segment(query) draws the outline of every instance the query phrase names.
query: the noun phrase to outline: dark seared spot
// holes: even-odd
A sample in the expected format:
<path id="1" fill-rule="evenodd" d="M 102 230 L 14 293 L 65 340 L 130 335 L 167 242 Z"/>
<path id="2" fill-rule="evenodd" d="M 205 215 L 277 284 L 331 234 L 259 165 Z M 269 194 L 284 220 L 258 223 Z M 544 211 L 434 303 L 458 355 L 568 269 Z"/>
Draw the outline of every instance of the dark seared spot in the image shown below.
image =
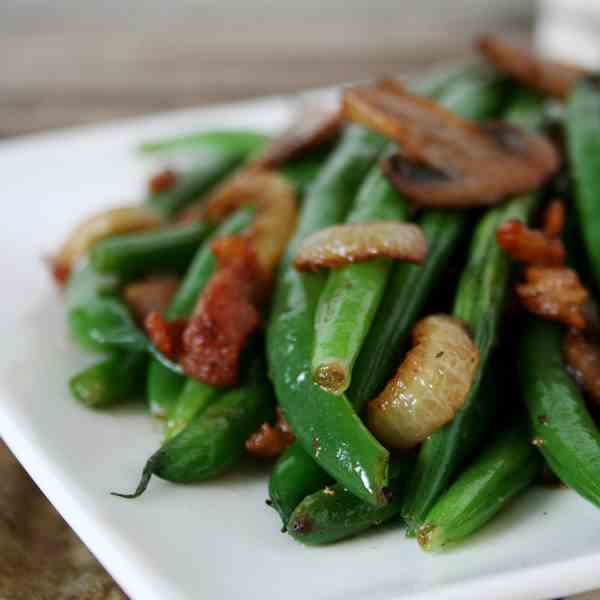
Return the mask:
<path id="1" fill-rule="evenodd" d="M 381 162 L 382 172 L 387 176 L 393 179 L 395 177 L 405 180 L 410 180 L 418 183 L 443 182 L 451 180 L 450 176 L 442 170 L 428 166 L 422 163 L 415 163 L 408 160 L 399 154 L 394 154 Z"/>
<path id="2" fill-rule="evenodd" d="M 503 150 L 513 153 L 526 153 L 528 150 L 524 134 L 516 128 L 499 122 L 492 122 L 481 125 L 482 132 L 490 138 Z"/>
<path id="3" fill-rule="evenodd" d="M 296 533 L 303 534 L 310 533 L 313 528 L 313 524 L 311 519 L 307 515 L 302 515 L 295 520 L 291 526 L 292 531 Z"/>
<path id="4" fill-rule="evenodd" d="M 441 351 L 436 354 L 435 358 L 440 358 L 444 355 L 444 351 Z"/>
<path id="5" fill-rule="evenodd" d="M 270 499 L 266 499 L 265 502 L 266 505 L 270 507 L 273 506 L 273 501 Z"/>

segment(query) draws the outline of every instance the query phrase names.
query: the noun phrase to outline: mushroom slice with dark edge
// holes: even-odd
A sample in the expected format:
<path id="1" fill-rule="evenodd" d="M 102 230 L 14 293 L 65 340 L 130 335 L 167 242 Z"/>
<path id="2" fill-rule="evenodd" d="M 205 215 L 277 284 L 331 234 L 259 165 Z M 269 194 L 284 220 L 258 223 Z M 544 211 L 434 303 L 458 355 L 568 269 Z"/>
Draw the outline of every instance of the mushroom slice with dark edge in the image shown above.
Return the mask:
<path id="1" fill-rule="evenodd" d="M 585 74 L 584 70 L 577 66 L 566 63 L 543 59 L 537 56 L 525 47 L 510 43 L 499 37 L 488 35 L 480 38 L 477 42 L 477 46 L 482 55 L 498 69 L 524 85 L 531 87 L 544 94 L 550 95 L 561 99 L 565 99 L 579 77 Z"/>
<path id="2" fill-rule="evenodd" d="M 322 268 L 334 268 L 357 262 L 362 262 L 384 257 L 409 262 L 420 263 L 425 259 L 427 252 L 427 243 L 422 231 L 417 225 L 390 221 L 373 221 L 369 222 L 336 225 L 318 231 L 305 238 L 294 260 L 294 267 L 300 271 L 313 271 Z"/>
<path id="3" fill-rule="evenodd" d="M 460 118 L 429 99 L 406 93 L 398 84 L 392 87 L 379 85 L 350 88 L 343 96 L 343 112 L 346 117 L 369 127 L 398 142 L 401 151 L 382 161 L 382 170 L 395 187 L 416 204 L 421 206 L 459 208 L 493 204 L 510 195 L 528 193 L 540 187 L 559 167 L 559 154 L 544 136 L 521 130 L 505 123 L 491 122 L 482 125 Z"/>

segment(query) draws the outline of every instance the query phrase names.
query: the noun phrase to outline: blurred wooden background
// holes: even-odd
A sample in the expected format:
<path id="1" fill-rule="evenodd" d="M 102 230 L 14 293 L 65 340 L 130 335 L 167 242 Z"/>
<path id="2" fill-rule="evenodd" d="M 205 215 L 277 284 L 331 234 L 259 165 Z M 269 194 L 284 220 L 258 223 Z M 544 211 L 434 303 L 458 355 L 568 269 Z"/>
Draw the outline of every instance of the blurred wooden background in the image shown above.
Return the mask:
<path id="1" fill-rule="evenodd" d="M 295 90 L 354 79 L 413 70 L 431 61 L 465 54 L 473 34 L 487 30 L 524 31 L 530 26 L 532 1 L 506 0 L 490 3 L 477 0 L 402 0 L 339 0 L 294 2 L 286 0 L 103 0 L 99 3 L 76 0 L 1 0 L 0 5 L 0 137 L 177 108 Z"/>

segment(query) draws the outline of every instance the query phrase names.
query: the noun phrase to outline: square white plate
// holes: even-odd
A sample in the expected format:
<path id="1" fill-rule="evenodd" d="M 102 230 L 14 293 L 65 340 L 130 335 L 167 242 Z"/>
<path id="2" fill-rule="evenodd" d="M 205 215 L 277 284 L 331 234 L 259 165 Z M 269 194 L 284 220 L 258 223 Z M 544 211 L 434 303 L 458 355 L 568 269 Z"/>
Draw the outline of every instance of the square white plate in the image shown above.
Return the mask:
<path id="1" fill-rule="evenodd" d="M 264 504 L 268 469 L 248 468 L 219 480 L 200 485 L 178 487 L 155 479 L 142 499 L 128 501 L 109 496 L 109 490 L 132 490 L 145 460 L 160 442 L 160 426 L 140 411 L 124 409 L 108 413 L 86 411 L 68 396 L 67 379 L 89 359 L 67 339 L 60 299 L 45 270 L 41 257 L 55 247 L 69 227 L 96 208 L 140 196 L 149 167 L 133 151 L 139 140 L 204 127 L 255 127 L 273 131 L 284 124 L 299 99 L 272 98 L 260 101 L 178 113 L 134 121 L 43 135 L 0 143 L 0 172 L 3 215 L 0 240 L 0 271 L 2 278 L 0 365 L 0 433 L 53 504 L 133 599 L 178 600 L 197 598 L 227 598 L 309 600 L 395 599 L 548 598 L 600 587 L 600 512 L 571 492 L 536 489 L 526 494 L 467 544 L 445 555 L 427 556 L 397 528 L 387 528 L 358 539 L 325 548 L 305 548 L 279 532 L 278 516 Z"/>

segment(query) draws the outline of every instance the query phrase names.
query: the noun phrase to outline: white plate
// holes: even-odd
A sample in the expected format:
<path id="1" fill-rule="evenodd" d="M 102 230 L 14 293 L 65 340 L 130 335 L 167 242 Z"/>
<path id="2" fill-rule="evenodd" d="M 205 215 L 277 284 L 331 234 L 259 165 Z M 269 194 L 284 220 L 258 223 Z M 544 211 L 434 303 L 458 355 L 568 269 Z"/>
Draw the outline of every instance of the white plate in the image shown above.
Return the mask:
<path id="1" fill-rule="evenodd" d="M 81 129 L 0 143 L 0 172 L 3 215 L 0 254 L 2 281 L 0 368 L 0 433 L 44 492 L 120 584 L 133 598 L 154 600 L 208 598 L 368 600 L 407 598 L 430 599 L 500 598 L 527 599 L 555 597 L 600 586 L 600 512 L 569 491 L 534 490 L 523 497 L 463 547 L 442 556 L 428 556 L 394 527 L 327 548 L 304 548 L 280 532 L 276 513 L 265 506 L 267 469 L 248 468 L 217 481 L 195 486 L 176 486 L 154 479 L 145 496 L 132 502 L 109 496 L 109 490 L 132 490 L 145 459 L 160 443 L 160 426 L 139 411 L 124 409 L 109 413 L 95 413 L 80 407 L 68 396 L 67 378 L 89 360 L 67 338 L 60 299 L 42 264 L 42 256 L 53 248 L 72 224 L 95 208 L 139 196 L 149 167 L 132 152 L 138 141 L 191 128 L 244 126 L 274 129 L 282 126 L 297 100 L 272 99 L 174 114 L 106 126 Z"/>

